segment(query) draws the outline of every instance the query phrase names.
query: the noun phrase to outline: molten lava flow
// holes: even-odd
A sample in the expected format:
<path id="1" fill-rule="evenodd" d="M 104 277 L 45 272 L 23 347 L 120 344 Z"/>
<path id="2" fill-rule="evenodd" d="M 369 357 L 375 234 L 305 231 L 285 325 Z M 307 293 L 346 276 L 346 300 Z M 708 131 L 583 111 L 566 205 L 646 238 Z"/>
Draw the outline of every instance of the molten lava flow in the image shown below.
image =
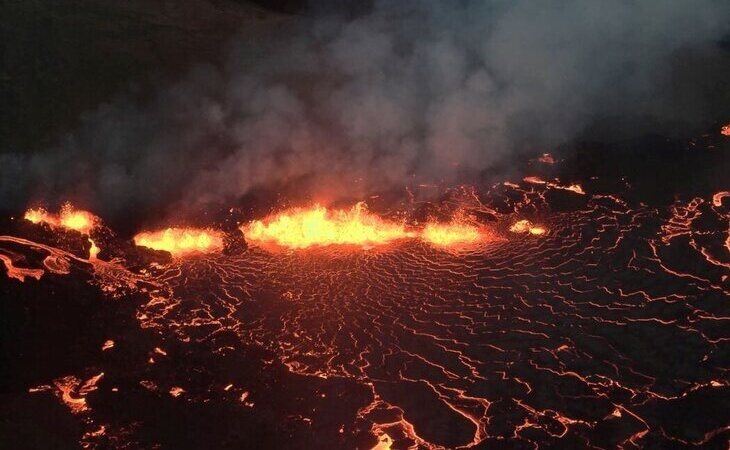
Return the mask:
<path id="1" fill-rule="evenodd" d="M 425 241 L 434 245 L 441 246 L 456 246 L 466 244 L 472 244 L 480 241 L 484 238 L 478 227 L 465 223 L 456 221 L 449 223 L 428 223 L 421 232 L 421 238 Z"/>
<path id="2" fill-rule="evenodd" d="M 581 185 L 577 184 L 563 185 L 543 180 L 541 177 L 534 176 L 523 177 L 523 181 L 527 183 L 540 185 L 544 185 L 550 188 L 565 190 L 581 195 L 585 195 L 586 193 L 583 189 Z"/>
<path id="3" fill-rule="evenodd" d="M 524 181 L 531 184 L 538 184 L 545 185 L 549 183 L 545 181 L 539 177 L 535 176 L 528 176 L 523 178 L 523 182 Z"/>
<path id="4" fill-rule="evenodd" d="M 510 227 L 510 231 L 516 233 L 528 233 L 534 235 L 544 235 L 547 231 L 544 227 L 532 224 L 529 220 L 521 220 L 516 222 Z"/>
<path id="5" fill-rule="evenodd" d="M 100 251 L 100 249 L 92 239 L 88 239 L 89 242 L 91 246 L 89 252 L 89 259 L 93 260 L 97 259 L 97 257 Z"/>
<path id="6" fill-rule="evenodd" d="M 66 203 L 61 208 L 59 214 L 54 214 L 49 212 L 42 208 L 28 209 L 23 218 L 35 224 L 46 224 L 55 228 L 63 228 L 69 230 L 73 230 L 88 236 L 94 228 L 100 225 L 101 221 L 100 218 L 87 211 L 75 209 L 70 203 Z M 94 260 L 100 251 L 100 249 L 93 240 L 88 239 L 91 245 L 89 259 Z"/>
<path id="7" fill-rule="evenodd" d="M 348 210 L 331 210 L 319 205 L 306 209 L 296 208 L 272 216 L 263 220 L 256 220 L 241 228 L 247 239 L 264 244 L 273 244 L 284 247 L 299 249 L 315 246 L 344 245 L 372 246 L 385 244 L 396 240 L 415 236 L 415 234 L 407 231 L 403 224 L 386 221 L 369 212 L 365 204 L 361 202 Z"/>
<path id="8" fill-rule="evenodd" d="M 581 195 L 585 195 L 585 191 L 583 190 L 581 185 L 577 184 L 570 184 L 572 185 L 558 187 L 561 189 L 570 191 Z"/>
<path id="9" fill-rule="evenodd" d="M 25 213 L 24 218 L 29 221 L 36 224 L 40 223 L 44 223 L 54 227 L 59 227 L 77 231 L 83 234 L 88 234 L 101 222 L 98 217 L 87 211 L 75 209 L 70 203 L 65 203 L 58 214 L 52 214 L 42 208 L 30 209 Z"/>
<path id="10" fill-rule="evenodd" d="M 74 376 L 67 376 L 53 381 L 57 389 L 56 394 L 71 411 L 72 413 L 77 414 L 88 412 L 90 409 L 87 404 L 86 397 L 89 393 L 98 389 L 97 384 L 104 376 L 104 371 L 96 375 L 91 377 L 82 384 L 82 380 Z"/>
<path id="11" fill-rule="evenodd" d="M 716 207 L 721 207 L 723 199 L 727 197 L 730 198 L 730 191 L 720 191 L 722 192 L 715 193 L 712 198 L 712 204 Z"/>
<path id="12" fill-rule="evenodd" d="M 208 253 L 221 251 L 223 247 L 223 236 L 221 232 L 208 229 L 182 228 L 168 228 L 163 230 L 151 232 L 142 232 L 134 236 L 134 241 L 136 245 L 153 249 L 165 251 L 170 253 L 174 256 L 182 256 L 194 253 Z"/>
<path id="13" fill-rule="evenodd" d="M 377 444 L 370 450 L 389 450 L 391 449 L 393 444 L 393 440 L 389 435 L 384 433 L 384 434 L 378 437 L 378 441 Z"/>
<path id="14" fill-rule="evenodd" d="M 24 282 L 26 277 L 34 278 L 39 281 L 44 272 L 42 269 L 34 269 L 30 268 L 16 267 L 11 257 L 0 253 L 0 263 L 4 264 L 6 268 L 6 274 L 9 278 Z"/>

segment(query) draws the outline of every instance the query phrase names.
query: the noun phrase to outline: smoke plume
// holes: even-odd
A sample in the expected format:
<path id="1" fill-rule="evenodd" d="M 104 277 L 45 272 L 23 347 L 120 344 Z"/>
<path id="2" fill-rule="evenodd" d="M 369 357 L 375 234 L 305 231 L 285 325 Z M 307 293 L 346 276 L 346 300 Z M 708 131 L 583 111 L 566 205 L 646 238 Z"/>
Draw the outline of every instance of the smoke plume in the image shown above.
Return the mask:
<path id="1" fill-rule="evenodd" d="M 36 154 L 0 153 L 0 200 L 7 205 L 22 206 L 33 199 L 78 198 L 101 213 L 118 216 L 132 210 L 152 211 L 166 205 L 234 202 L 248 191 L 298 181 L 315 196 L 359 195 L 412 182 L 460 183 L 524 151 L 545 151 L 572 138 L 604 118 L 618 118 L 627 124 L 649 117 L 654 124 L 709 120 L 707 102 L 689 93 L 706 93 L 707 81 L 684 77 L 678 85 L 677 71 L 690 55 L 711 51 L 728 60 L 716 43 L 729 31 L 730 3 L 721 0 L 667 1 L 566 0 L 550 2 L 522 1 L 414 1 L 376 2 L 371 9 L 354 17 L 322 16 L 297 19 L 281 35 L 263 45 L 236 40 L 224 67 L 199 66 L 181 81 L 142 104 L 119 98 L 84 116 L 82 127 L 69 133 L 57 146 Z"/>

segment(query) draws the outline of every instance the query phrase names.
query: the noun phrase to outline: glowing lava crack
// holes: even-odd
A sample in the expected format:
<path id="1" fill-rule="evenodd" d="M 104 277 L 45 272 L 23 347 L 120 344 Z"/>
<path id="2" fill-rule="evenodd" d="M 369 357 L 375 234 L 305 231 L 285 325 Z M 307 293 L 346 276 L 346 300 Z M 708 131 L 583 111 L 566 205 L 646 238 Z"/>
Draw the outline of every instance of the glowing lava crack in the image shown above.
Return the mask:
<path id="1" fill-rule="evenodd" d="M 77 272 L 91 270 L 103 294 L 142 300 L 133 310 L 140 329 L 168 347 L 153 347 L 149 359 L 115 358 L 138 337 L 135 326 L 125 335 L 94 339 L 93 347 L 104 354 L 104 362 L 57 377 L 29 390 L 34 396 L 50 392 L 85 424 L 82 440 L 97 448 L 133 447 L 154 424 L 135 403 L 125 404 L 114 383 L 122 376 L 145 389 L 145 396 L 185 411 L 185 419 L 201 405 L 234 405 L 235 414 L 276 422 L 274 430 L 322 440 L 261 448 L 601 448 L 727 448 L 727 355 L 730 284 L 730 214 L 727 191 L 677 202 L 665 211 L 630 204 L 617 196 L 590 194 L 577 210 L 552 213 L 544 192 L 555 187 L 527 182 L 529 187 L 503 183 L 489 196 L 485 209 L 517 197 L 514 207 L 498 216 L 510 238 L 493 239 L 491 229 L 458 217 L 446 222 L 427 221 L 414 227 L 375 216 L 362 205 L 339 211 L 318 207 L 285 211 L 242 227 L 249 241 L 299 248 L 336 244 L 364 246 L 392 243 L 406 238 L 412 241 L 383 252 L 270 252 L 256 244 L 243 253 L 222 255 L 223 231 L 177 228 L 138 234 L 135 243 L 181 255 L 204 253 L 206 258 L 174 258 L 167 264 L 152 263 L 138 274 L 99 260 L 91 264 L 63 250 L 18 237 L 0 236 L 0 257 L 13 286 L 25 279 L 34 287 L 44 270 L 77 282 Z M 485 241 L 490 243 L 467 253 L 440 250 Z M 109 421 L 107 411 L 129 407 L 129 415 Z M 549 220 L 549 228 L 520 219 L 527 214 Z M 240 367 L 243 375 L 232 374 L 228 367 Z M 686 418 L 692 426 L 678 426 Z"/>

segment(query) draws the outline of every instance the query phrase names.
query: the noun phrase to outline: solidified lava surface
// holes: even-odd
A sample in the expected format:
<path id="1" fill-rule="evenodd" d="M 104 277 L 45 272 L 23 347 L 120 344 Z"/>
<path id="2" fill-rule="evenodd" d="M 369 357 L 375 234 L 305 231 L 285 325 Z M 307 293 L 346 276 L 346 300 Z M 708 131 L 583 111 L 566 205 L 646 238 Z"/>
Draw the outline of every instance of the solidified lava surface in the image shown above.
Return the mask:
<path id="1" fill-rule="evenodd" d="M 73 233 L 57 234 L 18 220 L 4 220 L 0 251 L 7 274 L 0 277 L 3 365 L 0 432 L 10 448 L 37 447 L 141 448 L 726 448 L 730 434 L 730 331 L 730 194 L 687 196 L 660 208 L 583 186 L 585 193 L 560 188 L 561 184 L 521 182 L 495 184 L 471 195 L 480 201 L 463 206 L 493 218 L 489 225 L 498 238 L 453 252 L 410 239 L 378 249 L 321 248 L 274 252 L 251 245 L 247 250 L 177 258 L 140 254 L 132 247 L 105 255 L 114 240 L 105 240 L 98 260 L 89 258 L 87 241 Z M 527 218 L 548 230 L 542 235 L 509 232 L 510 224 Z"/>

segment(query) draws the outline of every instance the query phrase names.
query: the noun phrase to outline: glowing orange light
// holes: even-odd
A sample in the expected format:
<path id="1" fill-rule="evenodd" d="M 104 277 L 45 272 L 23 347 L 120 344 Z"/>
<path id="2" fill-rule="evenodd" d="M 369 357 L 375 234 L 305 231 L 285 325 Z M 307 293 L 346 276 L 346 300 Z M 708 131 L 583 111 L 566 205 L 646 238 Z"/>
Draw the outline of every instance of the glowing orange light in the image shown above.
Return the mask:
<path id="1" fill-rule="evenodd" d="M 76 396 L 75 390 L 76 391 L 81 382 L 77 377 L 70 376 L 54 381 L 54 383 L 58 391 L 57 394 L 68 408 L 75 414 L 79 414 L 88 410 L 86 399 L 82 396 Z"/>
<path id="2" fill-rule="evenodd" d="M 24 218 L 29 221 L 36 224 L 40 223 L 44 223 L 54 227 L 59 227 L 77 231 L 83 234 L 89 234 L 93 229 L 99 225 L 100 221 L 98 217 L 87 211 L 75 209 L 70 203 L 66 203 L 62 207 L 58 215 L 49 212 L 42 208 L 30 209 L 25 213 Z"/>
<path id="3" fill-rule="evenodd" d="M 23 218 L 35 224 L 44 223 L 54 224 L 55 225 L 57 221 L 53 219 L 51 215 L 42 208 L 35 209 L 31 209 L 27 210 Z"/>
<path id="4" fill-rule="evenodd" d="M 406 230 L 404 224 L 386 221 L 369 212 L 366 205 L 362 202 L 347 210 L 331 210 L 319 205 L 307 209 L 299 208 L 291 209 L 262 220 L 256 220 L 240 228 L 247 239 L 263 244 L 271 244 L 296 249 L 308 248 L 313 246 L 344 245 L 370 246 L 386 244 L 396 240 L 415 236 L 415 234 Z"/>
<path id="5" fill-rule="evenodd" d="M 0 253 L 0 263 L 3 263 L 6 269 L 6 274 L 9 278 L 24 282 L 26 277 L 31 277 L 39 281 L 44 272 L 42 269 L 35 269 L 19 267 L 16 267 L 12 258 Z"/>
<path id="6" fill-rule="evenodd" d="M 100 249 L 92 239 L 88 239 L 89 243 L 90 243 L 89 258 L 89 259 L 93 260 L 98 258 L 97 257 L 100 251 Z"/>
<path id="7" fill-rule="evenodd" d="M 727 124 L 721 128 L 721 134 L 726 136 L 730 136 L 730 124 Z"/>
<path id="8" fill-rule="evenodd" d="M 136 245 L 153 249 L 165 251 L 170 253 L 174 256 L 182 256 L 194 253 L 208 253 L 220 251 L 223 247 L 223 234 L 218 231 L 207 229 L 183 228 L 167 228 L 167 229 L 151 232 L 141 232 L 134 237 L 134 241 Z"/>
<path id="9" fill-rule="evenodd" d="M 549 153 L 543 153 L 538 159 L 539 162 L 547 164 L 555 164 L 556 161 L 554 157 Z"/>
<path id="10" fill-rule="evenodd" d="M 534 235 L 544 235 L 547 231 L 544 227 L 532 224 L 529 220 L 521 220 L 516 222 L 510 227 L 510 231 L 516 233 L 528 233 Z"/>
<path id="11" fill-rule="evenodd" d="M 581 195 L 585 195 L 585 191 L 583 190 L 581 185 L 577 184 L 571 184 L 571 185 L 559 187 L 562 189 L 574 192 Z"/>
<path id="12" fill-rule="evenodd" d="M 89 410 L 85 397 L 91 392 L 97 390 L 97 384 L 104 375 L 103 371 L 82 383 L 82 380 L 73 376 L 67 376 L 53 381 L 57 389 L 56 394 L 69 409 L 75 414 L 83 413 Z"/>
<path id="13" fill-rule="evenodd" d="M 392 450 L 393 440 L 387 433 L 385 433 L 378 437 L 378 441 L 376 445 L 370 449 L 372 450 Z"/>
<path id="14" fill-rule="evenodd" d="M 712 198 L 712 200 L 713 206 L 717 207 L 721 207 L 724 198 L 729 197 L 730 199 L 730 191 L 720 191 L 722 192 L 715 193 Z"/>
<path id="15" fill-rule="evenodd" d="M 178 397 L 186 391 L 182 388 L 177 386 L 173 386 L 169 391 L 170 395 L 174 397 Z"/>
<path id="16" fill-rule="evenodd" d="M 529 177 L 524 177 L 523 180 L 524 181 L 531 184 L 548 184 L 546 181 L 539 177 L 535 176 L 527 176 Z"/>
<path id="17" fill-rule="evenodd" d="M 483 236 L 478 227 L 464 223 L 454 222 L 450 223 L 430 223 L 425 226 L 421 234 L 421 238 L 425 241 L 437 246 L 453 246 L 463 244 L 471 244 L 482 240 Z"/>
<path id="18" fill-rule="evenodd" d="M 532 184 L 544 185 L 550 188 L 565 190 L 570 191 L 577 194 L 584 195 L 586 194 L 581 185 L 577 184 L 563 185 L 543 180 L 542 178 L 535 176 L 530 176 L 522 178 L 524 182 Z"/>

